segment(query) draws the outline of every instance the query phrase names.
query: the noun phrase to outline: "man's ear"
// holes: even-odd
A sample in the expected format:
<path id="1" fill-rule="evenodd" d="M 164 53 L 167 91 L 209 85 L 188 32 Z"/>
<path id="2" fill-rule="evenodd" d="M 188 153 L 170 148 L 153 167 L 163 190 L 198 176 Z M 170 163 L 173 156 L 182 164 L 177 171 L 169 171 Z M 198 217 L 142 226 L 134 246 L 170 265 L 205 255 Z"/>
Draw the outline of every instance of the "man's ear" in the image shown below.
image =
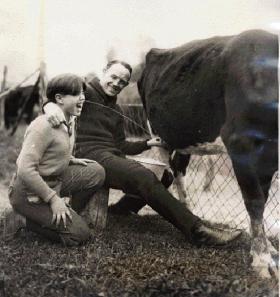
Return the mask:
<path id="1" fill-rule="evenodd" d="M 60 94 L 55 94 L 55 97 L 56 103 L 63 104 L 62 95 Z"/>

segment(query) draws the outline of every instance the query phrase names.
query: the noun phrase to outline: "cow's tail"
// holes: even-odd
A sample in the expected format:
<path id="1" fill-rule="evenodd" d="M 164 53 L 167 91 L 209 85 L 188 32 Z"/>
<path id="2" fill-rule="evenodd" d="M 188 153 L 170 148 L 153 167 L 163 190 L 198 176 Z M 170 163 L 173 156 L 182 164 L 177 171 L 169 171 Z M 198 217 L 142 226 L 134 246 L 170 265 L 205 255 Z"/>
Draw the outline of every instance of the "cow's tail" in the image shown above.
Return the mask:
<path id="1" fill-rule="evenodd" d="M 140 97 L 145 111 L 146 113 L 146 104 L 144 88 L 145 73 L 145 69 L 147 68 L 144 68 L 140 78 L 137 82 L 137 86 Z"/>

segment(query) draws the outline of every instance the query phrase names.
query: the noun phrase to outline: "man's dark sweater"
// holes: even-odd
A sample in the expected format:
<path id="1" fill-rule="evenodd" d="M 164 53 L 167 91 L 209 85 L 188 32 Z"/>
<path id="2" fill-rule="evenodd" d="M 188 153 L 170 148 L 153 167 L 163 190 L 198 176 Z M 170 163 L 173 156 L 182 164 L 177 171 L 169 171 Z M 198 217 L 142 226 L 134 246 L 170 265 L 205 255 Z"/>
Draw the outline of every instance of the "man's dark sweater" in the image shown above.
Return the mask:
<path id="1" fill-rule="evenodd" d="M 140 153 L 149 148 L 146 141 L 129 142 L 125 140 L 124 125 L 124 120 L 122 115 L 122 111 L 118 104 L 116 104 L 117 96 L 114 97 L 106 95 L 101 87 L 97 78 L 95 78 L 87 85 L 87 89 L 85 95 L 86 101 L 85 101 L 81 115 L 78 119 L 76 145 L 77 151 L 83 151 L 83 155 L 89 155 L 94 157 L 95 153 L 99 155 L 104 152 L 110 152 L 117 156 L 130 155 L 135 155 Z"/>
<path id="2" fill-rule="evenodd" d="M 86 158 L 95 160 L 103 166 L 106 173 L 105 184 L 107 187 L 121 190 L 125 193 L 138 196 L 143 207 L 146 203 L 166 219 L 172 223 L 187 236 L 189 237 L 193 226 L 199 219 L 186 209 L 182 205 L 178 200 L 174 198 L 152 172 L 137 162 L 133 160 L 125 158 L 125 154 L 138 154 L 149 148 L 146 141 L 130 142 L 125 141 L 124 126 L 124 122 L 120 108 L 116 103 L 116 97 L 111 97 L 106 95 L 100 85 L 98 80 L 94 79 L 88 86 L 85 96 L 86 100 L 80 117 L 78 120 L 77 130 L 76 153 L 77 157 Z"/>

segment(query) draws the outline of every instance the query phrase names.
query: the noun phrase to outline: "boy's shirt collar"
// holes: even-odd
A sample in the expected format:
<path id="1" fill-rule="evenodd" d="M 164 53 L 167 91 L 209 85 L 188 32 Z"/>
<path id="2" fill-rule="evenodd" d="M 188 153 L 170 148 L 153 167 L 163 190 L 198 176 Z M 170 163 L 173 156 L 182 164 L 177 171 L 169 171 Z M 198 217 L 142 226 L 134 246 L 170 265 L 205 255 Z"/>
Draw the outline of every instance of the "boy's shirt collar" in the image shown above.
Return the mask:
<path id="1" fill-rule="evenodd" d="M 76 117 L 77 116 L 73 116 L 71 115 L 68 124 L 65 118 L 64 116 L 64 120 L 60 123 L 62 123 L 64 128 L 65 128 L 69 135 L 70 136 L 72 135 L 73 131 L 74 124 Z"/>

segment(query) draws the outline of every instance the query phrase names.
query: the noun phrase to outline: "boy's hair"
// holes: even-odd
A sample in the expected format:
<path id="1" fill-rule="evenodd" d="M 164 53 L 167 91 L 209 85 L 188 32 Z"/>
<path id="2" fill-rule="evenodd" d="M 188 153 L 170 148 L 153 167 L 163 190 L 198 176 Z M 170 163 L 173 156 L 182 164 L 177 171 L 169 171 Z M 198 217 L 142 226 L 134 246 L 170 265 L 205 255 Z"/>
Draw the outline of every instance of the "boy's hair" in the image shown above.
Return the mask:
<path id="1" fill-rule="evenodd" d="M 74 74 L 66 73 L 67 74 L 63 74 L 56 76 L 48 82 L 46 93 L 47 99 L 48 97 L 48 102 L 52 102 L 56 103 L 55 95 L 57 94 L 66 95 L 71 95 L 75 96 L 79 94 L 80 94 L 81 90 L 85 92 L 86 86 L 84 79 Z"/>
<path id="2" fill-rule="evenodd" d="M 109 69 L 113 64 L 120 64 L 124 66 L 130 73 L 131 76 L 132 72 L 132 67 L 127 63 L 123 61 L 119 60 L 112 60 L 108 62 L 105 68 L 105 70 Z"/>

